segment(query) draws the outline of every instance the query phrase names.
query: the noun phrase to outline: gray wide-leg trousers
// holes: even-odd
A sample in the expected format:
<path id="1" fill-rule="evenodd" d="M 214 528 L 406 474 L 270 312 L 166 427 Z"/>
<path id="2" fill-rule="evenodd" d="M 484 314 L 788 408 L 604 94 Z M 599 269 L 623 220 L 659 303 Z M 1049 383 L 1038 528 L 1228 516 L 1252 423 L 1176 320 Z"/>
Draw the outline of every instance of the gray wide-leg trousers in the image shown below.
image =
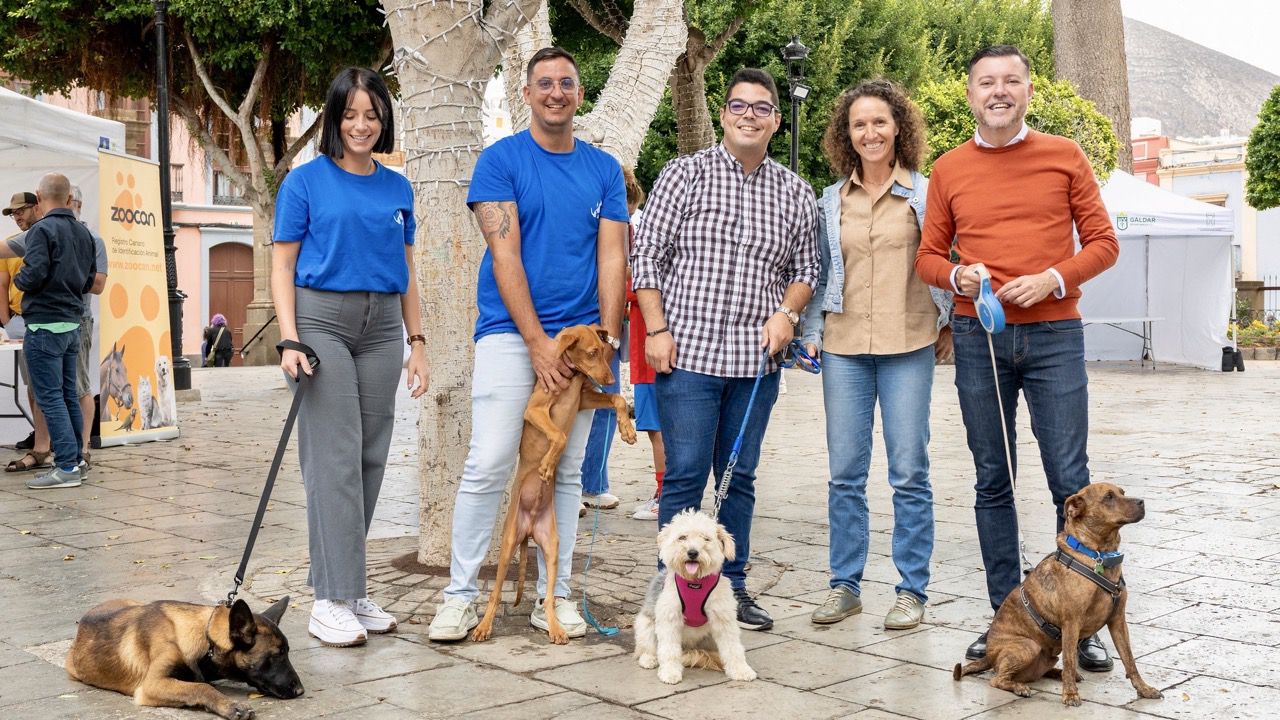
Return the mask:
<path id="1" fill-rule="evenodd" d="M 374 512 L 384 474 L 393 430 L 396 387 L 403 364 L 403 346 L 401 296 L 393 293 L 333 292 L 296 288 L 296 322 L 300 341 L 313 349 L 321 362 L 299 410 L 299 456 L 306 496 L 310 560 L 308 584 L 314 587 L 316 600 L 352 600 L 366 597 L 366 537 Z"/>

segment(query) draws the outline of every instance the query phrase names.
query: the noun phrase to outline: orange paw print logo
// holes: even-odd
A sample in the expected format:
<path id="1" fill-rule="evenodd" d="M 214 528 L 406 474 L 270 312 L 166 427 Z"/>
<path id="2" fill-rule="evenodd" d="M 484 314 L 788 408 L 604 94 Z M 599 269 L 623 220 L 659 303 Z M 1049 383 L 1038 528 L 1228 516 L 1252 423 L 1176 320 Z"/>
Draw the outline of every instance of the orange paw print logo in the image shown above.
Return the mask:
<path id="1" fill-rule="evenodd" d="M 115 181 L 120 190 L 110 208 L 110 221 L 117 222 L 127 231 L 132 231 L 135 225 L 148 226 L 156 226 L 156 219 L 154 213 L 143 210 L 143 196 L 135 191 L 136 180 L 133 175 L 117 171 Z"/>

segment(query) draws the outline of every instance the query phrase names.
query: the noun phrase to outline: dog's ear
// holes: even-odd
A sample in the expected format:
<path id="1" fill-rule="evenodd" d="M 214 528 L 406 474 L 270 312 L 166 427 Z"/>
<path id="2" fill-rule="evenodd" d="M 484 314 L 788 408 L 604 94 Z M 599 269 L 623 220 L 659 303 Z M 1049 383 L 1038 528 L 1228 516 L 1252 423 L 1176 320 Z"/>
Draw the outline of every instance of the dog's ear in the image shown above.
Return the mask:
<path id="1" fill-rule="evenodd" d="M 252 611 L 244 600 L 237 599 L 229 611 L 229 631 L 232 642 L 237 648 L 249 648 L 255 643 L 257 626 Z"/>
<path id="2" fill-rule="evenodd" d="M 725 560 L 730 561 L 734 559 L 736 554 L 736 544 L 731 534 L 721 525 L 717 525 L 716 535 L 722 547 Z"/>
<path id="3" fill-rule="evenodd" d="M 557 353 L 562 356 L 574 347 L 579 341 L 579 333 L 575 332 L 571 329 L 562 330 L 556 339 L 557 345 Z"/>
<path id="4" fill-rule="evenodd" d="M 283 614 L 287 608 L 290 598 L 289 596 L 284 596 L 262 613 L 262 616 L 278 626 L 281 620 Z"/>
<path id="5" fill-rule="evenodd" d="M 1085 513 L 1086 501 L 1082 494 L 1078 493 L 1068 498 L 1064 505 L 1064 517 L 1068 520 L 1073 520 Z"/>

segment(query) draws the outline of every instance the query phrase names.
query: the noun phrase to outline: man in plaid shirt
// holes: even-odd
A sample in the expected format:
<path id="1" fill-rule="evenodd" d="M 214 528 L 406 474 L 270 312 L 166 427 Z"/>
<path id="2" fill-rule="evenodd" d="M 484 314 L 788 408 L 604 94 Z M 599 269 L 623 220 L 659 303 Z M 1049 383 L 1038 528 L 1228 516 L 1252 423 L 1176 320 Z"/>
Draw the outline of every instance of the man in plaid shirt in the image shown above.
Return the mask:
<path id="1" fill-rule="evenodd" d="M 646 357 L 658 374 L 654 382 L 668 463 L 659 508 L 660 527 L 681 510 L 700 506 L 709 473 L 721 478 L 743 420 L 766 348 L 771 356 L 793 339 L 795 326 L 817 283 L 819 271 L 815 194 L 804 180 L 767 156 L 768 143 L 779 127 L 778 94 L 772 77 L 758 69 L 742 69 L 731 78 L 720 117 L 724 135 L 721 145 L 673 160 L 665 166 L 647 203 L 632 258 L 634 285 L 647 328 Z M 736 558 L 723 567 L 738 602 L 738 623 L 747 629 L 766 630 L 774 621 L 746 592 L 745 573 L 755 496 L 755 472 L 768 417 L 779 391 L 779 367 L 769 358 L 745 430 L 741 450 L 718 519 L 732 535 L 737 546 Z"/>

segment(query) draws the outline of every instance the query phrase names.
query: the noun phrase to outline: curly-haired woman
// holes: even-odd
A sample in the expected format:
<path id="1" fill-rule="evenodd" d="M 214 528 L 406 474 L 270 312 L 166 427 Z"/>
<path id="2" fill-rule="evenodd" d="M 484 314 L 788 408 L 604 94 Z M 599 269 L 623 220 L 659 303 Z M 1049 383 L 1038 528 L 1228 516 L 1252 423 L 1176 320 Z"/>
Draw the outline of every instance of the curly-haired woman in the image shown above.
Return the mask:
<path id="1" fill-rule="evenodd" d="M 811 355 L 821 349 L 830 474 L 829 495 L 831 588 L 827 600 L 810 616 L 814 623 L 834 623 L 861 611 L 861 582 L 869 544 L 867 486 L 875 405 L 880 405 L 895 520 L 892 542 L 893 559 L 900 575 L 896 600 L 884 619 L 886 629 L 905 629 L 917 626 L 923 617 L 934 533 L 928 454 L 930 398 L 935 359 L 950 355 L 950 298 L 938 290 L 936 296 L 913 272 L 925 210 L 926 180 L 918 171 L 925 148 L 925 127 L 920 111 L 897 84 L 880 79 L 862 83 L 841 95 L 824 137 L 824 151 L 840 181 L 826 188 L 819 202 L 819 243 L 822 253 L 822 280 L 806 312 L 804 340 Z"/>

